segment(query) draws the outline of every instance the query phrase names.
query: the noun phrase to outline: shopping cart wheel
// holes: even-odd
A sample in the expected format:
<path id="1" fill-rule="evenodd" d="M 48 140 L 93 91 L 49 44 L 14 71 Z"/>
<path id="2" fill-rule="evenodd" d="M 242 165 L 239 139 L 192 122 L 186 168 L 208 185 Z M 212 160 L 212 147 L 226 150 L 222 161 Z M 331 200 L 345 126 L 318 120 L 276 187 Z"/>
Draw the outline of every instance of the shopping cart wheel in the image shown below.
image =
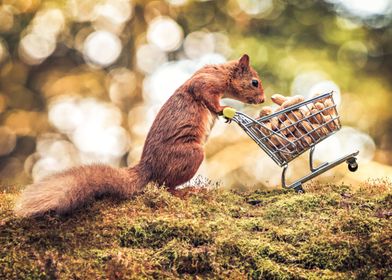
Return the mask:
<path id="1" fill-rule="evenodd" d="M 358 169 L 358 165 L 356 161 L 356 158 L 352 158 L 348 160 L 347 159 L 348 167 L 349 171 L 354 172 Z"/>
<path id="2" fill-rule="evenodd" d="M 294 189 L 295 192 L 299 194 L 301 194 L 305 193 L 304 188 L 303 190 L 302 185 L 298 185 L 300 186 L 296 186 Z"/>

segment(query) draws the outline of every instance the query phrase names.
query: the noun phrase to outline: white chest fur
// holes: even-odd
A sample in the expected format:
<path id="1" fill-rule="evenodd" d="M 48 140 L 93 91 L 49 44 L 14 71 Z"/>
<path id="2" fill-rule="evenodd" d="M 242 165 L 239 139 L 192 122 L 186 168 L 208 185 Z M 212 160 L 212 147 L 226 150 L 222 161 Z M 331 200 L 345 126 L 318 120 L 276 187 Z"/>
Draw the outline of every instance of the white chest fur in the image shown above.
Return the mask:
<path id="1" fill-rule="evenodd" d="M 214 114 L 210 112 L 208 112 L 206 124 L 205 131 L 204 144 L 207 141 L 213 127 L 217 118 L 218 117 Z"/>

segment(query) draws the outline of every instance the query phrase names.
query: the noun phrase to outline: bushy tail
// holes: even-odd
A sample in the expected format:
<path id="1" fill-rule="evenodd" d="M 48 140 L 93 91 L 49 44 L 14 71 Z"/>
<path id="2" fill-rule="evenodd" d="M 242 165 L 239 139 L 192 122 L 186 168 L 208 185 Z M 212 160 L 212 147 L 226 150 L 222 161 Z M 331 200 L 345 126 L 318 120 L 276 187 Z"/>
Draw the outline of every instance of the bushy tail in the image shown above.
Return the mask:
<path id="1" fill-rule="evenodd" d="M 54 211 L 59 214 L 65 214 L 93 199 L 98 196 L 105 194 L 110 194 L 117 197 L 128 197 L 137 192 L 140 192 L 149 181 L 149 176 L 146 172 L 140 165 L 127 169 L 114 168 L 104 165 L 89 165 L 70 169 L 50 176 L 37 183 L 32 184 L 26 187 L 23 191 L 15 206 L 15 212 L 18 216 L 25 217 L 39 216 L 49 211 Z"/>

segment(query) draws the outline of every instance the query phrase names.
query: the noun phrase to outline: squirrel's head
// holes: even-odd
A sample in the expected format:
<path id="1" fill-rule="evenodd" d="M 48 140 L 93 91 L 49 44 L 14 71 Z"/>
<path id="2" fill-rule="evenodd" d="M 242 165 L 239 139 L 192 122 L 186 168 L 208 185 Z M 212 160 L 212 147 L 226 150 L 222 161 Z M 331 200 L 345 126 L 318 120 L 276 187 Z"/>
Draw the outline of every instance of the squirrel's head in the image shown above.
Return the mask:
<path id="1" fill-rule="evenodd" d="M 227 97 L 238 100 L 245 103 L 252 104 L 258 104 L 263 103 L 265 98 L 263 89 L 261 81 L 256 71 L 250 66 L 249 61 L 249 56 L 245 53 L 238 61 L 234 62 L 234 66 L 230 81 L 230 86 L 229 86 L 231 90 L 227 93 Z"/>

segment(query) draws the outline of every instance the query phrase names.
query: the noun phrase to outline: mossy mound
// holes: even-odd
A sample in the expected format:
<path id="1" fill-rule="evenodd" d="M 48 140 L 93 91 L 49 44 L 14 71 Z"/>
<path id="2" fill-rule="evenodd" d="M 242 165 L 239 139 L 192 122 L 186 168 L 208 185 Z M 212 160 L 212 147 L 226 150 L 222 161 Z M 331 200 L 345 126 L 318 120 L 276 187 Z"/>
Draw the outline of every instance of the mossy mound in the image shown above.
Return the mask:
<path id="1" fill-rule="evenodd" d="M 387 182 L 366 183 L 354 191 L 348 186 L 308 184 L 306 193 L 302 195 L 284 190 L 241 192 L 217 189 L 190 194 L 180 198 L 172 195 L 164 190 L 151 186 L 141 195 L 127 201 L 116 201 L 106 198 L 83 208 L 66 217 L 58 217 L 50 214 L 38 219 L 19 219 L 14 217 L 11 210 L 17 194 L 0 194 L 0 279 L 225 279 L 383 279 L 392 278 L 392 186 Z"/>

